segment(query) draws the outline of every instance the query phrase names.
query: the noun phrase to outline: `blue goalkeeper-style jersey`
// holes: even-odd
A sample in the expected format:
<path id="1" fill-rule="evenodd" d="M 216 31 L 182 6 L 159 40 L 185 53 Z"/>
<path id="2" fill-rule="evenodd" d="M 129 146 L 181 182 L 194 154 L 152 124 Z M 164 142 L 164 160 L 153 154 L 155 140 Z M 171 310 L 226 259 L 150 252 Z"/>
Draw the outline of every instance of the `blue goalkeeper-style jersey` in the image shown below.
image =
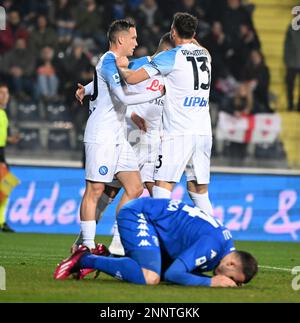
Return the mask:
<path id="1" fill-rule="evenodd" d="M 146 220 L 152 224 L 156 231 L 160 247 L 163 253 L 167 253 L 172 260 L 179 259 L 183 262 L 188 272 L 200 273 L 213 270 L 224 256 L 234 251 L 235 249 L 230 231 L 225 227 L 216 219 L 203 213 L 199 208 L 183 203 L 179 200 L 161 199 L 155 199 L 147 197 L 134 200 L 129 202 L 123 206 L 122 211 L 127 209 L 136 214 L 143 214 Z"/>

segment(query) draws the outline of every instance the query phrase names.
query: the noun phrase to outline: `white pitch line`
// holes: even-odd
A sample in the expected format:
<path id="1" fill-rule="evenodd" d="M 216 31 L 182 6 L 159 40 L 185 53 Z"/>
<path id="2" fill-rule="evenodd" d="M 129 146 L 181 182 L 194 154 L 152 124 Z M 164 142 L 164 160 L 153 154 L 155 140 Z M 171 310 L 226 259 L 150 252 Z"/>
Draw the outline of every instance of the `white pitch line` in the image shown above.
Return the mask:
<path id="1" fill-rule="evenodd" d="M 259 268 L 268 269 L 282 271 L 286 271 L 291 272 L 292 270 L 292 268 L 282 268 L 278 267 L 266 266 L 262 266 L 260 265 L 258 266 Z"/>

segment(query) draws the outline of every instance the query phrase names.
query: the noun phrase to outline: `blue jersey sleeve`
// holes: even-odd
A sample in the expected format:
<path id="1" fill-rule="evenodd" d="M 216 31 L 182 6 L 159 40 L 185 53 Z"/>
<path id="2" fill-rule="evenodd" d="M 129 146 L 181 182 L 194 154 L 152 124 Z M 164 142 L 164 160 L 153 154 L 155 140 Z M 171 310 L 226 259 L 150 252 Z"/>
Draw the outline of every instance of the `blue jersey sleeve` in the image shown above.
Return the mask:
<path id="1" fill-rule="evenodd" d="M 115 58 L 112 54 L 108 54 L 104 59 L 100 68 L 96 68 L 97 72 L 97 74 L 100 73 L 105 81 L 109 84 L 110 89 L 114 89 L 121 86 L 121 79 L 116 65 Z"/>
<path id="2" fill-rule="evenodd" d="M 148 58 L 146 57 L 148 56 L 143 56 L 145 57 L 141 57 L 136 59 L 131 60 L 128 66 L 128 68 L 132 70 L 136 70 L 138 69 L 149 62 Z"/>
<path id="3" fill-rule="evenodd" d="M 189 248 L 180 254 L 178 258 L 186 265 L 187 271 L 191 272 L 196 269 L 200 267 L 204 267 L 208 265 L 211 260 L 211 256 L 212 250 L 216 253 L 220 253 L 220 248 L 216 240 L 211 238 L 210 236 L 204 236 L 196 242 Z"/>
<path id="4" fill-rule="evenodd" d="M 188 272 L 186 267 L 184 263 L 179 259 L 176 259 L 166 271 L 164 275 L 164 279 L 167 281 L 177 284 L 181 285 L 194 286 L 210 286 L 211 284 L 211 277 L 195 274 Z"/>
<path id="5" fill-rule="evenodd" d="M 175 47 L 177 48 L 163 52 L 154 57 L 152 61 L 142 67 L 146 70 L 146 71 L 150 77 L 151 77 L 159 73 L 163 75 L 166 75 L 170 73 L 173 69 L 175 61 L 176 54 L 179 47 Z"/>

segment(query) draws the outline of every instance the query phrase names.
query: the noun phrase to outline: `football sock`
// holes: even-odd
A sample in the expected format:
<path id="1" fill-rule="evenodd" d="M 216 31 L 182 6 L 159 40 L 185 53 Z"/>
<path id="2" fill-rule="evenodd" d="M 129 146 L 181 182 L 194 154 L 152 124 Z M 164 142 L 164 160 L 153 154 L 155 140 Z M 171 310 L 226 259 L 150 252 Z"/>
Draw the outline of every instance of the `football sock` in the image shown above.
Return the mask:
<path id="1" fill-rule="evenodd" d="M 164 188 L 154 185 L 153 188 L 153 197 L 156 198 L 166 198 L 170 199 L 171 197 L 171 191 L 168 190 Z"/>
<path id="2" fill-rule="evenodd" d="M 188 192 L 190 197 L 194 204 L 204 212 L 205 214 L 213 216 L 213 209 L 210 201 L 209 198 L 208 192 L 204 193 L 205 194 L 200 194 L 189 191 Z"/>
<path id="3" fill-rule="evenodd" d="M 137 262 L 130 258 L 126 257 L 117 258 L 111 257 L 98 256 L 91 254 L 84 254 L 80 260 L 80 266 L 83 268 L 90 268 L 97 269 L 118 279 L 137 284 L 146 284 L 146 282 L 142 270 L 140 266 Z"/>
<path id="4" fill-rule="evenodd" d="M 109 204 L 111 204 L 114 199 L 109 197 L 104 192 L 99 199 L 97 204 L 96 211 L 96 224 L 100 221 L 102 217 L 104 212 Z M 82 232 L 81 230 L 74 243 L 74 244 L 78 245 L 76 246 L 82 245 L 83 241 L 83 237 Z"/>
<path id="5" fill-rule="evenodd" d="M 95 243 L 96 225 L 96 221 L 94 220 L 90 221 L 82 221 L 80 222 L 82 237 L 82 244 L 90 249 L 94 249 L 95 247 Z"/>

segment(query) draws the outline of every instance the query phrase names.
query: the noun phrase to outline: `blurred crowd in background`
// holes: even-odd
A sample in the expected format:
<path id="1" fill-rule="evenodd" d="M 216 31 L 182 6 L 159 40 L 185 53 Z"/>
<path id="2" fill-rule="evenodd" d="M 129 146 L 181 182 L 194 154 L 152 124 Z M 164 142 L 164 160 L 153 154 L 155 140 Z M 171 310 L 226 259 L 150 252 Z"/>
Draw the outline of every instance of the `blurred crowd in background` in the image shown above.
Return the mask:
<path id="1" fill-rule="evenodd" d="M 131 18 L 136 22 L 138 35 L 138 47 L 135 51 L 135 57 L 154 54 L 161 35 L 170 29 L 173 14 L 179 11 L 188 12 L 200 19 L 196 39 L 209 50 L 212 56 L 212 74 L 211 101 L 221 110 L 237 116 L 244 114 L 272 113 L 269 89 L 270 77 L 269 70 L 265 63 L 259 38 L 252 20 L 253 5 L 241 0 L 97 0 L 47 0 L 43 1 L 33 0 L 0 0 L 0 5 L 6 9 L 8 23 L 5 31 L 0 32 L 0 80 L 7 83 L 14 98 L 19 102 L 32 102 L 46 104 L 58 102 L 66 106 L 72 122 L 80 132 L 88 115 L 87 110 L 78 105 L 74 97 L 74 93 L 78 82 L 85 84 L 92 80 L 94 67 L 100 55 L 106 51 L 108 47 L 106 32 L 110 23 L 116 19 Z"/>

